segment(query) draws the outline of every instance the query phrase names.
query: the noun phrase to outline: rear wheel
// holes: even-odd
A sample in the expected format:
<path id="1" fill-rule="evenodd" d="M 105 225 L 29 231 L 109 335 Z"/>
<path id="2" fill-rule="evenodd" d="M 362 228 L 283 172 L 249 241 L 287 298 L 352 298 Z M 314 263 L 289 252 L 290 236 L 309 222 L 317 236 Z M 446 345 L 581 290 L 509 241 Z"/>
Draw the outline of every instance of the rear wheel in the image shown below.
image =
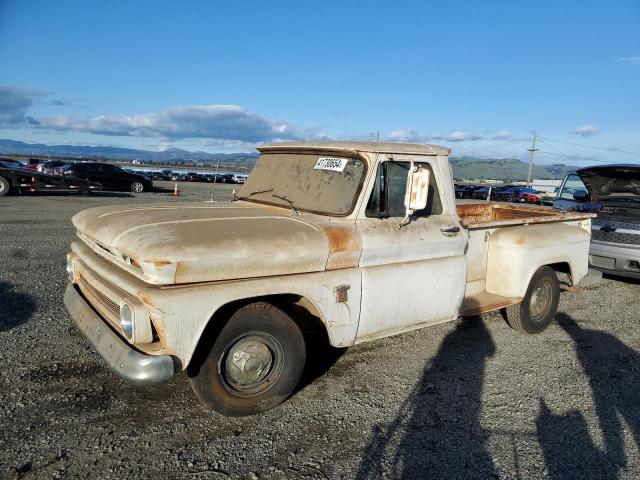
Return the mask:
<path id="1" fill-rule="evenodd" d="M 10 190 L 10 182 L 3 177 L 0 177 L 0 196 L 4 196 L 8 194 Z"/>
<path id="2" fill-rule="evenodd" d="M 530 334 L 540 333 L 547 328 L 555 316 L 558 307 L 560 292 L 559 283 L 555 271 L 548 267 L 541 267 L 533 275 L 525 295 L 521 303 L 507 307 L 504 312 L 508 323 L 513 328 L 518 331 Z"/>
<path id="3" fill-rule="evenodd" d="M 133 181 L 131 184 L 131 191 L 134 193 L 140 193 L 144 191 L 144 185 L 142 182 L 138 181 Z"/>
<path id="4" fill-rule="evenodd" d="M 190 368 L 191 384 L 198 397 L 207 405 L 220 413 L 231 416 L 243 416 L 255 414 L 273 408 L 285 400 L 292 394 L 298 383 L 304 368 L 306 352 L 304 338 L 298 326 L 286 313 L 269 303 L 260 302 L 245 306 L 234 313 L 222 329 L 204 360 L 197 370 Z"/>

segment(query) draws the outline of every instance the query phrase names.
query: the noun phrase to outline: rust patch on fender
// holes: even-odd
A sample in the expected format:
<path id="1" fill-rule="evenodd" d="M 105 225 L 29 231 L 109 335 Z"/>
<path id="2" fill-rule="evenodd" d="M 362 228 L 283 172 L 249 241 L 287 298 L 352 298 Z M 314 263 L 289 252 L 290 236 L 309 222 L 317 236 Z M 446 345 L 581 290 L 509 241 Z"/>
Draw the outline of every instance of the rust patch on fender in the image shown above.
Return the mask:
<path id="1" fill-rule="evenodd" d="M 362 242 L 359 233 L 354 224 L 336 224 L 326 225 L 321 225 L 329 243 L 329 253 L 326 268 L 328 270 L 357 267 L 362 249 Z"/>

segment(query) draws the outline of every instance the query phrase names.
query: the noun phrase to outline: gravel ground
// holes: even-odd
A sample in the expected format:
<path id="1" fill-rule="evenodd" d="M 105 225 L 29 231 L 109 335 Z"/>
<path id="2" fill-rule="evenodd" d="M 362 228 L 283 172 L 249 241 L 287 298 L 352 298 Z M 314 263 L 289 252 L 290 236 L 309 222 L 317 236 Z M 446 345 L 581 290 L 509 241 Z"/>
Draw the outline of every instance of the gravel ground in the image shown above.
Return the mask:
<path id="1" fill-rule="evenodd" d="M 0 370 L 0 478 L 132 478 L 257 479 L 312 478 L 638 478 L 640 474 L 640 334 L 637 328 L 640 284 L 607 279 L 598 287 L 562 294 L 557 323 L 538 336 L 522 336 L 511 330 L 497 313 L 450 323 L 340 351 L 330 351 L 314 357 L 308 384 L 285 404 L 264 414 L 247 418 L 225 418 L 198 404 L 184 374 L 163 386 L 136 388 L 123 383 L 110 373 L 73 325 L 61 302 L 66 283 L 65 254 L 74 234 L 69 218 L 88 206 L 162 201 L 206 201 L 211 195 L 211 185 L 183 184 L 184 196 L 172 197 L 166 191 L 131 195 L 123 194 L 10 196 L 0 200 L 0 363 L 5 367 Z M 218 186 L 218 199 L 229 198 L 232 186 Z"/>

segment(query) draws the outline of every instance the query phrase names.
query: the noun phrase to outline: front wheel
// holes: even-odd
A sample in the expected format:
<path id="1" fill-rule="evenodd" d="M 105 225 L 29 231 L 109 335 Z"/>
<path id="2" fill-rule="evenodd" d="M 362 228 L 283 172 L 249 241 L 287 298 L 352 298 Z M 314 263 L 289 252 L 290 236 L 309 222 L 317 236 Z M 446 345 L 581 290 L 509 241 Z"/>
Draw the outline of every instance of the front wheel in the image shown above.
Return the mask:
<path id="1" fill-rule="evenodd" d="M 0 177 L 0 197 L 8 194 L 10 190 L 10 182 L 3 177 Z"/>
<path id="2" fill-rule="evenodd" d="M 201 365 L 190 368 L 191 384 L 196 394 L 205 404 L 224 415 L 233 416 L 247 416 L 271 409 L 285 400 L 292 394 L 298 383 L 304 368 L 306 355 L 304 338 L 298 326 L 285 312 L 265 301 L 245 306 L 234 313 L 222 329 Z"/>
<path id="3" fill-rule="evenodd" d="M 559 282 L 555 271 L 549 267 L 541 267 L 533 275 L 525 295 L 521 303 L 507 307 L 504 311 L 507 321 L 512 328 L 520 332 L 531 334 L 539 333 L 546 329 L 555 316 L 558 307 L 560 292 Z"/>
<path id="4" fill-rule="evenodd" d="M 134 193 L 140 193 L 144 191 L 144 185 L 142 182 L 138 181 L 133 181 L 131 184 L 131 191 Z"/>

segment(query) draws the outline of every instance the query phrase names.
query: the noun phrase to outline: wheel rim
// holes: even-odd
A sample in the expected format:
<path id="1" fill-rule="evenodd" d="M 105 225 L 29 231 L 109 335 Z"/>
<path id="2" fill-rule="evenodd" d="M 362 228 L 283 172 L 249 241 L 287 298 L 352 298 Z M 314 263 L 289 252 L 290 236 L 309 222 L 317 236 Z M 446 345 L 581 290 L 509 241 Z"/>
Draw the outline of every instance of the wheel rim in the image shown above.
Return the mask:
<path id="1" fill-rule="evenodd" d="M 259 332 L 244 336 L 231 342 L 222 357 L 219 371 L 225 387 L 233 393 L 240 396 L 253 396 L 263 393 L 273 385 L 279 377 L 283 366 L 283 349 L 279 341 L 274 337 L 263 332 Z"/>
<path id="2" fill-rule="evenodd" d="M 0 193 L 4 192 L 5 190 L 5 186 L 4 182 L 1 182 L 0 180 Z"/>
<path id="3" fill-rule="evenodd" d="M 530 298 L 529 307 L 531 319 L 535 321 L 539 321 L 545 317 L 549 311 L 553 300 L 553 290 L 551 286 L 548 282 L 542 282 L 536 286 L 533 291 Z"/>
<path id="4" fill-rule="evenodd" d="M 144 187 L 143 186 L 141 182 L 135 182 L 132 184 L 132 188 L 133 192 L 138 193 L 142 192 Z"/>

